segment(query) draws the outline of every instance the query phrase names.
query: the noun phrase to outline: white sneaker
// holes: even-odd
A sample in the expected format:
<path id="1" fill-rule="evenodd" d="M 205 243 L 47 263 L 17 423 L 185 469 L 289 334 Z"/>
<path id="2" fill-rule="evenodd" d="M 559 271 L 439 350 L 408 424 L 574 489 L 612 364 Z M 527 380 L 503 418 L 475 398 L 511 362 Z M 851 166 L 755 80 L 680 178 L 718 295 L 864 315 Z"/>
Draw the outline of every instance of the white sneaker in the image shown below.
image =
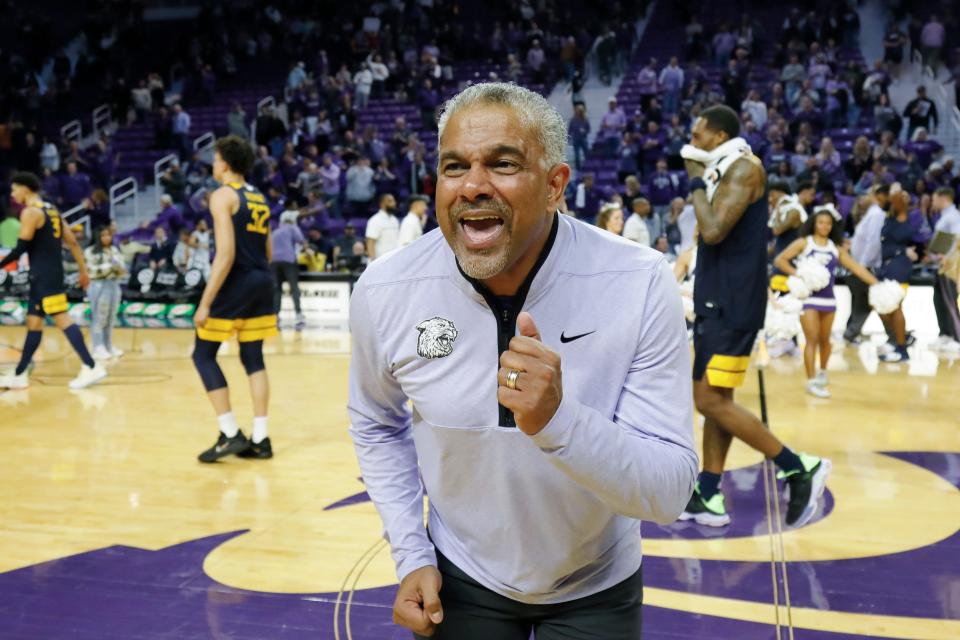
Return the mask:
<path id="1" fill-rule="evenodd" d="M 123 350 L 115 346 L 110 349 L 110 353 L 113 358 L 119 358 L 123 356 L 124 355 L 124 351 Z"/>
<path id="2" fill-rule="evenodd" d="M 945 347 L 951 343 L 955 342 L 953 339 L 945 335 L 940 336 L 930 345 L 932 349 L 937 350 Z"/>
<path id="3" fill-rule="evenodd" d="M 19 375 L 15 375 L 15 370 L 11 370 L 4 373 L 0 378 L 0 389 L 4 388 L 13 390 L 26 389 L 29 385 L 28 375 L 26 371 Z"/>
<path id="4" fill-rule="evenodd" d="M 107 350 L 105 346 L 101 345 L 93 349 L 92 357 L 96 360 L 100 361 L 104 360 L 108 360 L 112 357 L 111 352 Z"/>
<path id="5" fill-rule="evenodd" d="M 306 325 L 306 319 L 305 315 L 301 313 L 296 316 L 295 325 L 295 330 L 300 331 L 304 329 Z"/>
<path id="6" fill-rule="evenodd" d="M 953 340 L 948 338 L 945 342 L 938 347 L 938 350 L 945 353 L 960 353 L 960 342 Z"/>
<path id="7" fill-rule="evenodd" d="M 895 347 L 888 342 L 884 342 L 877 346 L 877 354 L 880 355 L 889 354 L 895 351 Z"/>
<path id="8" fill-rule="evenodd" d="M 824 387 L 818 384 L 815 379 L 807 380 L 806 388 L 806 392 L 810 395 L 820 398 L 828 399 L 832 397 L 830 392 Z"/>
<path id="9" fill-rule="evenodd" d="M 826 372 L 823 370 L 819 370 L 814 379 L 813 379 L 817 385 L 821 387 L 825 387 L 829 385 L 829 381 Z"/>
<path id="10" fill-rule="evenodd" d="M 107 370 L 100 364 L 98 363 L 93 367 L 82 366 L 80 372 L 76 378 L 69 383 L 70 389 L 82 389 L 90 386 L 102 380 L 108 375 Z"/>

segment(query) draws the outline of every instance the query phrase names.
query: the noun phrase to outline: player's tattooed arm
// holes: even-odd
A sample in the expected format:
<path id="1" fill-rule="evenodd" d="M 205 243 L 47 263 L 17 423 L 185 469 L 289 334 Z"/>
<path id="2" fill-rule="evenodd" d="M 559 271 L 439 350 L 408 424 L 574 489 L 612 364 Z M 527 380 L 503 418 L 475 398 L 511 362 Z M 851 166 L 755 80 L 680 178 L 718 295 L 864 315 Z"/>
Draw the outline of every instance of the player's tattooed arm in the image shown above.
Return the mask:
<path id="1" fill-rule="evenodd" d="M 723 241 L 739 220 L 750 205 L 763 195 L 766 176 L 761 166 L 747 159 L 743 158 L 734 163 L 721 181 L 712 203 L 707 198 L 705 191 L 701 189 L 694 192 L 692 199 L 701 237 L 706 244 L 717 244 Z"/>

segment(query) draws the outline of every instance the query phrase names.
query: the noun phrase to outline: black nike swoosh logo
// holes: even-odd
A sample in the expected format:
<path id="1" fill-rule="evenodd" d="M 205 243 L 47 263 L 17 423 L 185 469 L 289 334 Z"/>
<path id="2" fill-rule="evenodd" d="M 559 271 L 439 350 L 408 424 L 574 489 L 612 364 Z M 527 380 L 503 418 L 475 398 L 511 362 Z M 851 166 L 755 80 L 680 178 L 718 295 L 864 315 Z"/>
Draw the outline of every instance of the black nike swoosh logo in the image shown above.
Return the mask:
<path id="1" fill-rule="evenodd" d="M 568 343 L 589 335 L 596 332 L 596 330 L 589 332 L 585 333 L 574 336 L 567 337 L 562 333 L 560 339 L 562 343 Z"/>

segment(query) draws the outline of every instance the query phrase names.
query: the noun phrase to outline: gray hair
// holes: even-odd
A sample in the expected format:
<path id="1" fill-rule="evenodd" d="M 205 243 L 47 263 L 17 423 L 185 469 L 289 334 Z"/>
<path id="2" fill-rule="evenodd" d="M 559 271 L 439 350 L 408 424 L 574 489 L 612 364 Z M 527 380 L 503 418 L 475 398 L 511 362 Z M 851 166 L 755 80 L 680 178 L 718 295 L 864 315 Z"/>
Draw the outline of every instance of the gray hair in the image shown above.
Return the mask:
<path id="1" fill-rule="evenodd" d="M 498 104 L 511 107 L 517 114 L 523 126 L 535 129 L 538 140 L 544 150 L 543 164 L 550 168 L 566 160 L 567 130 L 565 121 L 558 111 L 540 94 L 512 83 L 493 82 L 475 84 L 463 90 L 445 103 L 440 116 L 438 125 L 439 137 L 442 138 L 444 130 L 451 116 L 461 109 L 478 104 Z"/>

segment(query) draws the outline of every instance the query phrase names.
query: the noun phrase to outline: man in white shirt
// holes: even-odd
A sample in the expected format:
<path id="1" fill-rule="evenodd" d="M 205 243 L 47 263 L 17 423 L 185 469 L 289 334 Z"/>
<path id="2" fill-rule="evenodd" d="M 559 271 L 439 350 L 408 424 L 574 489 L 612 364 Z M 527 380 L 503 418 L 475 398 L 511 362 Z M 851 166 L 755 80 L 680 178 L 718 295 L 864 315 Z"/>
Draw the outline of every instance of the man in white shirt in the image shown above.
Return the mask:
<path id="1" fill-rule="evenodd" d="M 652 240 L 644 217 L 640 215 L 639 211 L 643 206 L 641 202 L 642 198 L 638 198 L 634 200 L 632 207 L 632 213 L 625 222 L 623 232 L 623 236 L 627 239 L 635 242 L 645 247 L 651 247 Z M 648 208 L 650 203 L 647 203 Z"/>
<path id="2" fill-rule="evenodd" d="M 390 75 L 389 67 L 383 63 L 382 58 L 379 54 L 372 54 L 366 58 L 373 78 L 373 84 L 371 93 L 373 97 L 379 97 L 383 95 L 386 81 Z"/>
<path id="3" fill-rule="evenodd" d="M 355 74 L 353 80 L 355 87 L 355 105 L 357 109 L 366 109 L 374 80 L 374 77 L 368 64 L 364 63 L 359 71 Z"/>
<path id="4" fill-rule="evenodd" d="M 756 126 L 758 130 L 762 130 L 766 124 L 768 116 L 767 111 L 767 106 L 760 96 L 758 90 L 751 90 L 746 100 L 744 100 L 741 106 L 741 111 L 747 112 Z"/>
<path id="5" fill-rule="evenodd" d="M 957 304 L 957 283 L 941 271 L 938 275 L 933 298 L 939 329 L 939 336 L 935 344 L 936 348 L 954 353 L 960 352 L 960 311 Z M 955 203 L 955 194 L 952 187 L 941 187 L 935 191 L 932 201 L 933 209 L 941 214 L 935 226 L 934 234 L 939 232 L 953 234 L 960 238 L 960 213 Z M 958 251 L 955 239 L 953 251 Z"/>
<path id="6" fill-rule="evenodd" d="M 427 196 L 419 195 L 415 195 L 410 198 L 409 210 L 408 213 L 400 224 L 399 239 L 399 246 L 402 247 L 410 244 L 423 235 L 423 228 L 427 218 L 427 211 L 429 199 Z"/>
<path id="7" fill-rule="evenodd" d="M 872 201 L 865 215 L 856 226 L 850 252 L 853 259 L 868 269 L 875 270 L 881 266 L 881 234 L 886 215 L 884 208 L 888 205 L 890 190 L 888 186 L 880 185 L 870 197 Z M 850 343 L 856 342 L 861 330 L 871 311 L 868 296 L 868 287 L 857 278 L 850 278 L 848 284 L 851 294 L 851 313 L 843 336 Z"/>
<path id="8" fill-rule="evenodd" d="M 380 199 L 380 209 L 368 220 L 366 228 L 366 247 L 369 260 L 372 261 L 398 248 L 399 232 L 400 227 L 399 222 L 394 213 L 396 206 L 396 200 L 392 194 L 384 194 Z"/>

